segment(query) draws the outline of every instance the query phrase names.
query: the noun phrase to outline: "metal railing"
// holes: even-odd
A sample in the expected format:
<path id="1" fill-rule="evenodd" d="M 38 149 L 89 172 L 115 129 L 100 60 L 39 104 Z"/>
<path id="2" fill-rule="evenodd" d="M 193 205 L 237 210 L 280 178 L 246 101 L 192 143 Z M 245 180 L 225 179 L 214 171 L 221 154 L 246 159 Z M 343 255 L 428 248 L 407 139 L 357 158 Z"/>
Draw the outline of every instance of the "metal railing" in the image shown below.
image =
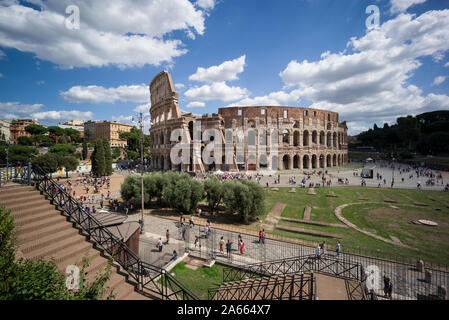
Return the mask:
<path id="1" fill-rule="evenodd" d="M 262 277 L 229 284 L 223 284 L 219 287 L 208 289 L 208 296 L 209 300 L 314 300 L 316 297 L 316 280 L 313 274 L 301 274 L 297 275 L 288 275 L 269 277 Z"/>
<path id="2" fill-rule="evenodd" d="M 366 275 L 361 264 L 334 258 L 324 258 L 318 259 L 312 255 L 306 255 L 297 257 L 253 264 L 223 269 L 223 282 L 238 281 L 248 278 L 253 278 L 263 276 L 272 276 L 289 274 L 315 272 L 356 280 L 362 282 L 366 281 Z"/>
<path id="3" fill-rule="evenodd" d="M 64 190 L 37 166 L 30 167 L 29 163 L 26 167 L 17 168 L 5 179 L 29 185 L 33 182 L 36 188 L 40 191 L 64 212 L 81 229 L 88 234 L 91 240 L 95 241 L 99 247 L 112 256 L 117 263 L 128 273 L 131 278 L 137 285 L 137 290 L 144 294 L 150 295 L 154 298 L 170 300 L 176 299 L 189 300 L 199 300 L 198 296 L 188 289 L 177 279 L 167 271 L 162 268 L 154 266 L 141 260 L 139 256 L 130 249 L 122 240 L 118 238 L 106 228 L 91 214 L 85 210 L 83 206 L 79 203 Z"/>

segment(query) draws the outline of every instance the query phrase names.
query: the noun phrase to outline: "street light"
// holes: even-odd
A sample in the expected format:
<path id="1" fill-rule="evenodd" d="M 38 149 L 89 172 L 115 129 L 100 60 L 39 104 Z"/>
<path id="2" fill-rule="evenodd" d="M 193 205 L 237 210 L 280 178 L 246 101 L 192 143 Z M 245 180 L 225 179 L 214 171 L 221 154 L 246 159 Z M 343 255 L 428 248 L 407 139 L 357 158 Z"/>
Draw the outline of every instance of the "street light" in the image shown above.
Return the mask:
<path id="1" fill-rule="evenodd" d="M 141 205 L 142 209 L 141 214 L 141 228 L 140 233 L 142 234 L 143 233 L 144 225 L 144 181 L 143 172 L 144 168 L 143 155 L 143 115 L 141 111 L 139 114 L 140 140 L 141 158 Z M 132 123 L 135 123 L 134 118 L 133 116 L 132 121 Z"/>

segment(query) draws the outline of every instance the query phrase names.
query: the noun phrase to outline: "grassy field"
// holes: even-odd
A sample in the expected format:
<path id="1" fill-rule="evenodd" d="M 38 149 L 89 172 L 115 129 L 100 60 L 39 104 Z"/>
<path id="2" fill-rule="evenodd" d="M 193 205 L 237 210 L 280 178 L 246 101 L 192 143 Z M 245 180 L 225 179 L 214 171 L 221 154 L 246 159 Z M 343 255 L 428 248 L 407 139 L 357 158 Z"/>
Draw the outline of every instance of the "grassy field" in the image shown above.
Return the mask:
<path id="1" fill-rule="evenodd" d="M 218 287 L 222 282 L 222 271 L 225 266 L 219 264 L 215 264 L 211 267 L 199 267 L 198 269 L 194 270 L 187 268 L 185 262 L 180 262 L 169 272 L 172 274 L 188 288 L 192 291 L 199 297 L 203 300 L 208 299 L 207 293 L 209 288 L 214 287 Z"/>
<path id="2" fill-rule="evenodd" d="M 316 195 L 307 195 L 308 188 L 298 188 L 296 193 L 289 193 L 290 188 L 280 188 L 279 191 L 266 190 L 266 202 L 267 214 L 277 201 L 287 205 L 280 216 L 291 218 L 302 219 L 305 206 L 309 204 L 312 208 L 310 220 L 337 224 L 341 224 L 334 214 L 335 207 L 343 204 L 361 202 L 378 202 L 378 204 L 364 204 L 349 206 L 343 210 L 343 216 L 357 226 L 387 239 L 397 238 L 404 244 L 411 247 L 412 249 L 405 248 L 387 243 L 369 236 L 350 228 L 344 228 L 325 226 L 317 226 L 284 221 L 280 221 L 279 224 L 326 232 L 340 234 L 342 248 L 354 252 L 360 249 L 378 256 L 399 255 L 417 258 L 444 264 L 449 264 L 449 210 L 443 203 L 449 203 L 449 194 L 439 191 L 388 189 L 353 187 L 315 188 Z M 330 249 L 335 246 L 337 239 L 305 235 L 276 229 L 271 233 L 318 242 L 326 240 Z M 410 223 L 410 220 L 427 219 L 438 223 L 438 227 L 429 227 Z M 331 189 L 338 197 L 325 197 Z M 397 203 L 384 203 L 385 198 L 396 200 Z M 427 207 L 414 206 L 414 202 L 425 203 Z M 359 200 L 357 192 L 369 200 Z M 435 202 L 428 197 L 435 198 Z M 392 205 L 399 209 L 394 209 Z"/>

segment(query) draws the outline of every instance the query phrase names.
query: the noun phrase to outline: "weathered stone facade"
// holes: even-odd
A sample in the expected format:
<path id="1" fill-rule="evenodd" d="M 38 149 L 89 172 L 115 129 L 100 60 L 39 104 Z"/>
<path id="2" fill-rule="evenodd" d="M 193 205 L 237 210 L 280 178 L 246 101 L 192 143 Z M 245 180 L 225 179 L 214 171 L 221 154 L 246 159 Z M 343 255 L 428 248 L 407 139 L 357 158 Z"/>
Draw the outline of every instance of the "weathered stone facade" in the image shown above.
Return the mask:
<path id="1" fill-rule="evenodd" d="M 150 130 L 151 140 L 151 167 L 156 170 L 204 171 L 211 170 L 233 171 L 244 170 L 257 170 L 265 168 L 285 170 L 296 169 L 314 169 L 338 166 L 347 162 L 347 127 L 345 122 L 339 123 L 338 113 L 322 110 L 306 108 L 277 106 L 231 107 L 219 108 L 218 113 L 200 116 L 181 112 L 178 103 L 178 95 L 175 91 L 170 74 L 164 70 L 154 78 L 150 85 L 151 101 L 152 105 L 150 111 L 152 122 Z M 182 139 L 177 129 L 183 130 L 189 151 L 184 148 L 182 152 L 187 151 L 189 161 L 178 164 L 172 162 L 170 155 L 172 150 Z M 221 142 L 221 162 L 218 151 L 214 151 L 218 160 L 208 164 L 204 163 L 203 149 L 214 140 Z M 209 129 L 217 129 L 214 138 L 210 138 Z M 193 129 L 197 126 L 201 127 L 199 133 Z"/>

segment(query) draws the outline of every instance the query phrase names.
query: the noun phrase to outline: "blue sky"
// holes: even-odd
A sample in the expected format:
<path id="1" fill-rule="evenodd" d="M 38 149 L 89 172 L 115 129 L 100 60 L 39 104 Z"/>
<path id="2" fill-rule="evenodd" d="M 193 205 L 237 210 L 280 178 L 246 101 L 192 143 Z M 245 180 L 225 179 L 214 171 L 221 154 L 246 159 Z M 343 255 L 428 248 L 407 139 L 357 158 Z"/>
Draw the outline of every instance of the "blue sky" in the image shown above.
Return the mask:
<path id="1" fill-rule="evenodd" d="M 182 110 L 199 114 L 216 112 L 219 107 L 238 105 L 282 105 L 321 108 L 339 112 L 341 121 L 347 121 L 350 135 L 373 126 L 394 121 L 399 116 L 449 108 L 449 57 L 449 1 L 437 0 L 212 0 L 120 0 L 113 1 L 73 0 L 32 0 L 28 1 L 4 0 L 0 2 L 0 119 L 32 117 L 48 125 L 72 119 L 114 120 L 129 122 L 132 115 L 148 109 L 149 97 L 148 85 L 156 74 L 165 69 L 171 73 L 179 94 L 179 103 Z M 66 7 L 74 4 L 79 10 L 79 29 L 66 27 Z M 367 29 L 366 20 L 372 14 L 365 11 L 370 4 L 379 8 L 379 24 L 373 29 Z"/>

